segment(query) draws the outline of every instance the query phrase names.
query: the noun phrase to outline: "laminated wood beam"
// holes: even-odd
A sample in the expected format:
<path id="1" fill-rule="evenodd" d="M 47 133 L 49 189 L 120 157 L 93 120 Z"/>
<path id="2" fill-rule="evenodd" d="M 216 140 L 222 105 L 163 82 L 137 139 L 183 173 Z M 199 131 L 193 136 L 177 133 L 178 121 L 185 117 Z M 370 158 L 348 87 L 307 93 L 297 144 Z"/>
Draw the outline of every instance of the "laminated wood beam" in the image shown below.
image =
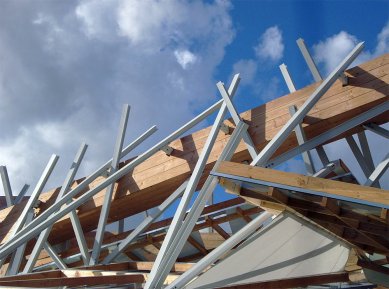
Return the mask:
<path id="1" fill-rule="evenodd" d="M 169 145 L 175 149 L 169 157 L 163 152 L 158 152 L 134 169 L 132 173 L 122 178 L 115 185 L 113 198 L 108 223 L 110 223 L 161 204 L 191 173 L 193 167 L 202 149 L 210 128 L 205 128 L 175 141 Z M 308 140 L 346 121 L 355 116 L 381 104 L 388 100 L 389 90 L 389 53 L 345 72 L 349 78 L 349 85 L 344 87 L 340 81 L 336 82 L 325 94 L 305 118 L 302 124 Z M 257 149 L 261 149 L 265 146 L 290 118 L 288 107 L 292 105 L 301 106 L 304 102 L 316 88 L 318 84 L 314 84 L 245 112 L 240 115 L 243 120 L 250 125 L 249 133 Z M 79 208 L 78 213 L 84 232 L 90 231 L 96 228 L 96 223 L 104 198 L 104 189 Z M 2 243 L 7 240 L 6 236 L 26 203 L 22 203 L 0 211 L 0 238 Z M 71 224 L 68 217 L 64 217 L 54 225 L 49 241 L 56 244 L 72 237 Z M 223 133 L 219 133 L 202 178 L 201 185 L 220 154 L 225 144 L 230 136 Z M 42 194 L 40 210 L 43 211 L 54 202 L 58 189 Z M 276 152 L 274 157 L 296 146 L 297 141 L 293 132 Z M 244 161 L 250 158 L 243 141 L 238 147 L 233 158 L 234 161 Z M 389 122 L 389 114 L 383 114 L 370 120 L 378 124 Z M 336 138 L 336 139 L 364 130 L 361 125 Z M 95 186 L 105 178 L 101 177 L 91 184 L 90 188 Z M 225 124 L 230 127 L 234 127 L 232 120 L 226 120 Z"/>
<path id="2" fill-rule="evenodd" d="M 218 289 L 255 289 L 259 288 L 264 289 L 276 289 L 287 288 L 306 287 L 310 285 L 318 285 L 330 283 L 342 282 L 346 282 L 350 281 L 349 278 L 349 274 L 345 272 L 335 273 L 330 274 L 301 277 L 286 279 L 274 280 L 255 283 L 250 284 L 246 284 L 224 287 L 218 287 Z"/>

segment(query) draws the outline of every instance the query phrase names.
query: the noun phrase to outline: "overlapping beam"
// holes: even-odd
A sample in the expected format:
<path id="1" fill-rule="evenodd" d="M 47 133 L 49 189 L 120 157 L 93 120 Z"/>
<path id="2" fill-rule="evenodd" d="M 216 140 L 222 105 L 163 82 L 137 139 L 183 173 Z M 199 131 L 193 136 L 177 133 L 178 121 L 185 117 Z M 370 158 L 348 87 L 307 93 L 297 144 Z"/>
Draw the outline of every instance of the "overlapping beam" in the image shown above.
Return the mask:
<path id="1" fill-rule="evenodd" d="M 170 157 L 161 152 L 156 153 L 148 160 L 136 167 L 131 174 L 123 177 L 115 187 L 114 198 L 112 205 L 112 212 L 107 222 L 111 222 L 155 206 L 162 202 L 191 172 L 193 166 L 197 159 L 198 152 L 202 150 L 209 129 L 205 129 L 169 144 L 174 150 Z M 309 139 L 349 119 L 357 113 L 363 112 L 388 100 L 389 90 L 387 82 L 388 78 L 389 59 L 386 55 L 349 71 L 350 80 L 348 87 L 343 87 L 341 83 L 335 83 L 317 104 L 304 120 L 304 129 Z M 288 108 L 291 104 L 299 107 L 318 86 L 314 85 L 242 114 L 241 118 L 250 124 L 250 135 L 257 148 L 263 148 L 266 144 L 289 119 Z M 96 225 L 95 221 L 103 202 L 103 191 L 82 205 L 78 213 L 85 232 L 94 229 Z M 68 239 L 71 233 L 69 219 L 65 217 L 55 225 L 50 239 L 55 243 Z M 15 206 L 0 212 L 0 219 L 2 223 L 0 234 L 4 237 L 20 211 L 22 206 Z M 206 177 L 208 171 L 220 154 L 229 136 L 224 134 L 220 133 L 208 160 L 206 170 L 202 180 Z M 296 138 L 292 134 L 275 153 L 275 156 L 286 150 L 297 145 Z M 234 156 L 235 160 L 244 160 L 249 158 L 246 148 L 241 143 Z M 41 198 L 48 203 L 41 206 L 42 212 L 49 206 L 54 199 L 51 191 Z M 374 119 L 377 124 L 387 122 L 389 117 L 386 113 Z M 363 128 L 359 127 L 348 132 L 350 134 Z M 102 178 L 91 185 L 91 187 L 95 186 Z M 229 126 L 233 126 L 230 121 L 225 121 Z"/>

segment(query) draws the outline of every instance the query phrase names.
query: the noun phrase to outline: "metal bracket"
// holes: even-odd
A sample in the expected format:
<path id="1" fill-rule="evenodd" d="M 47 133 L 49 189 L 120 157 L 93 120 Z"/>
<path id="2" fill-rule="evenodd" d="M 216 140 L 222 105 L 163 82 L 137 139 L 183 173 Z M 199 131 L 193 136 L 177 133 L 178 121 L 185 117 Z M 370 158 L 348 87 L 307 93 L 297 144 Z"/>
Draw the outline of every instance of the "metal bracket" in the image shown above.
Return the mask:
<path id="1" fill-rule="evenodd" d="M 171 156 L 171 155 L 174 150 L 174 148 L 173 148 L 168 145 L 164 146 L 162 149 L 161 147 L 162 152 L 163 150 L 167 156 Z"/>
<path id="2" fill-rule="evenodd" d="M 343 73 L 339 76 L 339 80 L 342 82 L 342 86 L 347 86 L 349 83 L 349 77 L 344 73 Z"/>
<path id="3" fill-rule="evenodd" d="M 223 123 L 220 125 L 220 131 L 224 132 L 226 136 L 227 135 L 230 134 L 230 127 L 227 125 Z"/>

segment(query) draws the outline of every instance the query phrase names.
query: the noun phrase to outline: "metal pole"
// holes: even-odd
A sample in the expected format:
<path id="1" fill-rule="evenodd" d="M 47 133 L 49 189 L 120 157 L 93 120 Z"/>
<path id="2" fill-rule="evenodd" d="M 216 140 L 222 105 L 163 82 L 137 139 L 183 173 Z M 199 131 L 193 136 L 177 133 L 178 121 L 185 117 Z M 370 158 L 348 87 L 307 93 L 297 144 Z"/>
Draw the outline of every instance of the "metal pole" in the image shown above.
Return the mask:
<path id="1" fill-rule="evenodd" d="M 347 121 L 342 124 L 335 127 L 311 139 L 302 145 L 290 150 L 271 160 L 264 165 L 268 168 L 277 166 L 284 162 L 305 151 L 310 150 L 324 143 L 349 130 L 362 123 L 367 121 L 372 118 L 376 116 L 386 112 L 389 108 L 389 101 L 387 101 Z"/>
<path id="2" fill-rule="evenodd" d="M 186 285 L 194 278 L 212 264 L 216 261 L 227 252 L 233 248 L 242 241 L 244 240 L 257 230 L 265 221 L 273 216 L 268 212 L 263 212 L 249 223 L 211 252 L 207 256 L 203 258 L 192 267 L 165 288 L 168 289 L 175 289 L 182 288 Z"/>
<path id="3" fill-rule="evenodd" d="M 0 173 L 3 185 L 5 198 L 7 207 L 12 206 L 13 204 L 13 196 L 11 187 L 8 175 L 7 168 L 4 166 L 0 166 Z"/>
<path id="4" fill-rule="evenodd" d="M 363 125 L 364 128 L 373 132 L 374 133 L 379 135 L 385 138 L 389 139 L 389 131 L 384 128 L 381 127 L 376 124 L 372 123 L 368 124 Z"/>
<path id="5" fill-rule="evenodd" d="M 301 38 L 299 38 L 296 42 L 312 74 L 315 81 L 316 82 L 318 82 L 322 80 L 322 77 L 319 72 L 316 65 L 311 56 L 307 48 L 303 39 Z"/>
<path id="6" fill-rule="evenodd" d="M 258 155 L 254 161 L 250 164 L 260 166 L 264 166 L 278 148 L 286 139 L 294 128 L 301 122 L 306 115 L 317 102 L 320 98 L 332 85 L 336 81 L 339 76 L 354 60 L 357 56 L 362 50 L 364 46 L 364 42 L 360 42 L 350 53 L 338 66 L 322 83 L 311 95 L 294 115 L 274 137 Z"/>
<path id="7" fill-rule="evenodd" d="M 15 198 L 14 203 L 15 204 L 19 204 L 23 199 L 30 186 L 31 185 L 25 184 L 22 188 L 17 197 Z"/>
<path id="8" fill-rule="evenodd" d="M 167 275 L 172 267 L 192 231 L 195 224 L 202 212 L 207 201 L 214 190 L 218 182 L 217 177 L 209 176 L 199 193 L 189 213 L 174 237 L 171 245 L 164 254 L 166 261 L 162 262 L 158 268 L 156 280 L 149 288 L 161 288 Z M 235 129 L 221 155 L 214 166 L 214 170 L 219 166 L 222 161 L 231 159 L 231 158 L 244 134 L 244 132 L 248 130 L 248 125 L 241 121 L 240 121 Z"/>
<path id="9" fill-rule="evenodd" d="M 138 236 L 155 220 L 178 198 L 182 195 L 188 183 L 188 179 L 176 189 L 162 204 L 158 206 L 156 210 L 153 210 L 153 215 L 148 216 L 124 239 L 120 243 L 115 250 L 114 250 L 103 260 L 102 264 L 108 264 L 114 260 L 120 253 L 128 247 L 133 240 Z"/>
<path id="10" fill-rule="evenodd" d="M 296 91 L 295 86 L 293 82 L 287 69 L 287 67 L 284 63 L 279 66 L 284 79 L 291 94 L 292 93 Z"/>
<path id="11" fill-rule="evenodd" d="M 313 164 L 312 156 L 311 155 L 310 151 L 302 152 L 302 156 L 306 169 L 308 175 L 313 175 L 315 170 Z M 306 142 L 306 138 L 305 133 L 301 124 L 300 122 L 296 127 L 295 130 L 297 140 L 299 145 L 300 145 Z M 293 105 L 289 107 L 289 109 L 290 115 L 293 116 L 297 111 L 297 107 Z"/>
<path id="12" fill-rule="evenodd" d="M 110 209 L 111 202 L 115 183 L 112 183 L 107 187 L 101 211 L 97 228 L 92 252 L 90 260 L 89 265 L 94 265 L 98 263 L 105 230 L 106 225 Z M 120 160 L 120 156 L 122 149 L 123 144 L 129 116 L 130 106 L 128 105 L 124 105 L 121 119 L 119 127 L 119 131 L 117 137 L 112 161 L 110 169 L 110 175 L 117 171 Z"/>
<path id="13" fill-rule="evenodd" d="M 196 188 L 206 164 L 208 158 L 215 141 L 227 109 L 225 102 L 224 101 L 215 120 L 205 144 L 190 178 L 187 186 L 172 221 L 153 266 L 148 279 L 145 285 L 145 289 L 156 288 L 157 279 L 161 276 L 158 273 L 161 269 L 166 258 L 165 253 L 171 245 L 171 243 L 182 223 L 186 210 Z M 239 79 L 239 75 L 235 75 L 230 85 L 229 92 L 232 97 L 235 93 Z"/>
<path id="14" fill-rule="evenodd" d="M 364 186 L 372 186 L 377 182 L 378 182 L 381 177 L 385 172 L 387 169 L 389 165 L 389 152 L 385 157 L 383 161 L 382 160 L 380 164 L 378 164 L 376 168 L 368 178 L 364 184 Z"/>
<path id="15" fill-rule="evenodd" d="M 84 142 L 80 147 L 70 168 L 62 186 L 58 195 L 56 201 L 60 199 L 69 191 L 70 187 L 73 182 L 82 160 L 88 147 Z M 33 268 L 42 249 L 45 245 L 48 237 L 53 226 L 49 226 L 48 228 L 41 232 L 26 264 L 22 273 L 26 274 L 32 272 Z M 81 225 L 77 215 L 75 211 L 72 211 L 70 215 L 73 227 L 83 260 L 85 265 L 88 265 L 89 255 L 88 248 L 83 234 Z"/>
<path id="16" fill-rule="evenodd" d="M 226 90 L 223 83 L 218 81 L 217 86 L 222 97 L 230 113 L 235 124 L 236 125 L 242 120 L 235 107 L 232 102 L 231 97 L 227 91 Z M 258 154 L 253 141 L 252 140 L 247 130 L 246 130 L 243 135 L 243 140 L 245 143 L 247 147 L 249 153 L 252 159 L 256 159 L 255 158 Z M 237 74 L 238 76 L 239 78 L 239 74 Z"/>
<path id="17" fill-rule="evenodd" d="M 56 213 L 56 211 L 60 208 L 69 200 L 70 200 L 84 189 L 86 185 L 80 186 L 83 184 L 87 184 L 106 170 L 110 162 L 108 162 L 92 175 L 86 179 L 78 186 L 67 194 L 33 221 L 25 228 L 18 233 L 14 238 L 12 238 L 0 247 L 0 258 L 2 258 L 21 244 L 31 239 L 50 225 L 54 223 L 103 189 L 107 187 L 111 183 L 116 181 L 131 171 L 139 164 L 150 157 L 164 147 L 208 116 L 224 102 L 221 100 L 174 132 L 154 146 L 130 162 L 125 166 L 110 176 L 105 180 L 94 188 L 85 193 L 81 196 Z M 132 149 L 132 144 L 125 149 L 126 152 L 128 147 Z"/>

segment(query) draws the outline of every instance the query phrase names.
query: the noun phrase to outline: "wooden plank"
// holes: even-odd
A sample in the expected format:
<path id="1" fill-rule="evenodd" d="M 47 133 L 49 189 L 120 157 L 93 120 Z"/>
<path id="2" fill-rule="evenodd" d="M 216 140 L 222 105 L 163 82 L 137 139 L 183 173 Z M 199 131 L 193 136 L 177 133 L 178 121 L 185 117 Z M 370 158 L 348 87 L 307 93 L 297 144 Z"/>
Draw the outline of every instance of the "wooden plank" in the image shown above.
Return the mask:
<path id="1" fill-rule="evenodd" d="M 115 188 L 115 193 L 109 223 L 148 209 L 159 204 L 189 176 L 209 132 L 209 127 L 170 143 L 175 150 L 171 157 L 167 157 L 163 152 L 159 152 L 136 168 L 131 175 L 123 177 Z M 389 90 L 388 79 L 388 55 L 384 55 L 347 72 L 351 75 L 350 85 L 343 87 L 338 82 L 324 95 L 312 112 L 306 117 L 304 129 L 309 139 L 370 108 L 380 104 L 388 99 Z M 300 105 L 318 85 L 315 84 L 251 110 L 241 115 L 250 125 L 249 132 L 257 148 L 262 149 L 267 143 L 289 118 L 287 108 L 293 104 Z M 78 213 L 85 233 L 96 228 L 95 221 L 99 213 L 103 199 L 103 191 L 81 207 Z M 0 220 L 2 224 L 0 231 L 0 237 L 2 241 L 6 240 L 6 236 L 24 204 L 16 206 L 0 211 Z M 55 244 L 71 237 L 71 226 L 69 219 L 65 217 L 55 225 L 49 240 Z M 203 181 L 230 136 L 220 133 L 209 160 Z M 242 143 L 238 148 L 233 158 L 236 162 L 249 159 L 248 153 Z M 55 189 L 42 196 L 41 212 L 54 201 Z M 297 143 L 293 133 L 276 153 L 276 155 L 296 146 Z M 389 121 L 389 116 L 384 115 L 375 119 L 379 124 Z M 90 186 L 93 187 L 104 178 L 100 178 Z M 226 124 L 232 127 L 231 121 L 227 119 Z M 349 132 L 354 133 L 362 128 L 358 128 Z"/>
<path id="2" fill-rule="evenodd" d="M 379 204 L 389 205 L 389 191 L 381 189 L 363 186 L 325 179 L 307 176 L 299 174 L 280 171 L 230 162 L 222 162 L 216 172 L 248 178 L 255 179 L 277 184 L 289 186 L 298 189 L 305 189 L 318 192 L 322 192 L 337 197 L 347 197 L 362 201 L 373 202 Z"/>
<path id="3" fill-rule="evenodd" d="M 0 286 L 18 287 L 31 288 L 44 288 L 64 286 L 88 286 L 116 284 L 142 283 L 146 280 L 144 274 L 130 274 L 121 272 L 121 275 L 105 276 L 72 277 L 49 278 L 39 279 L 18 280 L 6 281 L 2 281 L 0 277 Z"/>
<path id="4" fill-rule="evenodd" d="M 237 285 L 225 287 L 216 287 L 219 289 L 278 289 L 287 288 L 306 287 L 310 285 L 318 285 L 330 283 L 341 282 L 349 282 L 349 274 L 345 272 L 340 273 L 336 273 L 323 275 L 310 276 L 287 279 L 275 280 L 249 284 Z"/>

